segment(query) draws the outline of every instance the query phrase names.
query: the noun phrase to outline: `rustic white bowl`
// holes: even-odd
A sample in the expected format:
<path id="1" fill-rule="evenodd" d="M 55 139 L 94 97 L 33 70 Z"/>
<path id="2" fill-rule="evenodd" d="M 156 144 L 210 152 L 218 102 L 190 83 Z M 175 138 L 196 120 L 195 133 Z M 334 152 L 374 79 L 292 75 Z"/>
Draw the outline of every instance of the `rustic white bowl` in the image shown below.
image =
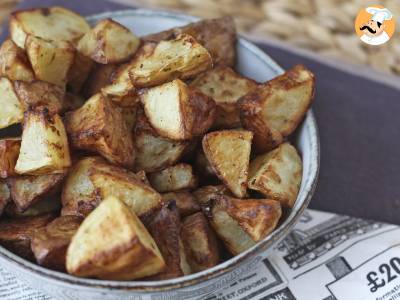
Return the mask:
<path id="1" fill-rule="evenodd" d="M 130 282 L 122 281 L 110 281 L 79 278 L 44 268 L 29 262 L 0 247 L 0 264 L 32 287 L 41 290 L 58 299 L 74 300 L 79 299 L 114 299 L 118 300 L 129 299 L 139 299 L 145 295 L 154 297 L 159 296 L 163 299 L 198 299 L 215 292 L 227 285 L 250 270 L 267 255 L 278 242 L 287 235 L 309 203 L 314 191 L 317 181 L 320 155 L 319 148 L 319 140 L 316 123 L 312 110 L 309 110 L 305 119 L 297 132 L 294 142 L 303 159 L 303 178 L 300 191 L 295 205 L 286 218 L 274 232 L 256 245 L 243 253 L 208 270 L 180 278 L 161 281 L 134 281 Z M 139 35 L 143 35 L 186 24 L 198 19 L 194 17 L 168 12 L 138 9 L 106 13 L 89 17 L 89 21 L 93 23 L 103 18 L 112 18 L 126 26 Z M 238 69 L 241 74 L 261 82 L 268 80 L 284 72 L 270 57 L 251 43 L 240 37 L 237 44 L 238 62 Z"/>

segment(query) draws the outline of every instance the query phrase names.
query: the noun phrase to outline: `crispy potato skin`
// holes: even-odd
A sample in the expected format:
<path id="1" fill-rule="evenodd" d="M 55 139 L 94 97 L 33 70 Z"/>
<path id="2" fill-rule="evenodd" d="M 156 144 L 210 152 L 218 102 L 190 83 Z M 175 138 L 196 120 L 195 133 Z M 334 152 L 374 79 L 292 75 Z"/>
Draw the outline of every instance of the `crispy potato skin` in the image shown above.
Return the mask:
<path id="1" fill-rule="evenodd" d="M 288 143 L 284 143 L 272 151 L 257 157 L 250 163 L 249 174 L 249 188 L 260 192 L 267 197 L 281 202 L 282 205 L 289 208 L 293 207 L 299 191 L 302 178 L 302 161 L 296 149 Z"/>
<path id="2" fill-rule="evenodd" d="M 223 130 L 209 133 L 204 136 L 202 142 L 203 150 L 209 162 L 216 174 L 237 197 L 243 197 L 246 195 L 248 170 L 253 133 L 245 130 Z"/>
<path id="3" fill-rule="evenodd" d="M 220 260 L 220 249 L 217 238 L 214 232 L 211 228 L 202 212 L 198 212 L 185 218 L 182 224 L 182 239 L 184 243 L 188 261 L 191 268 L 194 272 L 199 272 L 212 267 L 218 264 Z"/>
<path id="4" fill-rule="evenodd" d="M 135 150 L 132 139 L 127 137 L 131 136 L 122 114 L 118 107 L 109 100 L 98 94 L 97 94 L 91 98 L 79 109 L 66 114 L 65 119 L 66 128 L 70 138 L 71 143 L 75 148 L 92 151 L 96 151 L 112 163 L 130 168 L 133 167 L 135 159 Z"/>
<path id="5" fill-rule="evenodd" d="M 101 92 L 101 89 L 111 83 L 112 77 L 113 72 L 119 67 L 115 64 L 109 64 L 105 65 L 101 64 L 97 64 L 95 63 L 84 85 L 83 89 L 83 93 L 86 98 L 89 98 L 96 94 Z"/>
<path id="6" fill-rule="evenodd" d="M 0 178 L 5 178 L 16 175 L 15 169 L 15 165 L 19 155 L 21 140 L 20 138 L 7 138 L 0 140 Z"/>
<path id="7" fill-rule="evenodd" d="M 20 219 L 5 219 L 0 221 L 0 244 L 7 249 L 12 252 L 28 260 L 33 261 L 34 257 L 30 247 L 31 241 L 34 231 L 47 225 L 55 217 L 51 214 L 41 215 L 43 216 L 32 217 L 28 217 Z"/>
<path id="8" fill-rule="evenodd" d="M 4 210 L 11 200 L 10 192 L 6 182 L 0 179 L 0 216 L 3 214 Z"/>
<path id="9" fill-rule="evenodd" d="M 146 41 L 153 41 L 157 42 L 163 40 L 167 40 L 183 33 L 191 35 L 210 52 L 214 65 L 224 65 L 232 67 L 234 66 L 236 58 L 236 30 L 233 18 L 229 17 L 221 17 L 223 18 L 203 20 L 186 25 L 182 27 L 178 27 L 158 33 L 149 35 L 142 38 Z"/>
<path id="10" fill-rule="evenodd" d="M 165 267 L 165 262 L 156 244 L 144 226 L 137 217 L 123 202 L 114 197 L 110 197 L 101 202 L 99 206 L 85 219 L 72 239 L 67 251 L 66 266 L 68 273 L 81 277 L 93 277 L 112 280 L 131 280 L 154 275 L 163 271 Z"/>
<path id="11" fill-rule="evenodd" d="M 12 83 L 8 78 L 4 77 L 0 77 L 0 94 L 2 95 L 0 98 L 0 104 L 1 108 L 0 113 L 0 129 L 8 127 L 8 126 L 22 122 L 24 117 L 24 113 L 23 106 L 19 100 Z"/>
<path id="12" fill-rule="evenodd" d="M 12 40 L 8 39 L 0 46 L 0 76 L 4 76 L 12 80 L 17 80 L 29 82 L 35 79 L 34 73 L 24 50 L 21 48 L 19 48 Z"/>
<path id="13" fill-rule="evenodd" d="M 32 238 L 31 247 L 33 253 L 38 264 L 48 268 L 61 271 L 65 271 L 66 253 L 68 247 L 73 236 L 78 229 L 83 219 L 76 216 L 63 216 L 54 220 L 45 226 L 35 231 Z"/>
<path id="14" fill-rule="evenodd" d="M 64 125 L 59 115 L 55 114 L 50 114 L 46 107 L 45 109 L 29 110 L 25 114 L 20 153 L 14 170 L 19 174 L 33 175 L 52 174 L 57 174 L 64 173 L 65 169 L 71 165 L 70 155 L 67 137 Z"/>
<path id="15" fill-rule="evenodd" d="M 184 191 L 180 191 L 182 192 L 173 192 L 162 194 L 163 202 L 167 204 L 172 202 L 175 201 L 176 206 L 179 213 L 179 214 L 182 218 L 193 214 L 200 211 L 201 208 L 196 199 L 191 193 Z"/>
<path id="16" fill-rule="evenodd" d="M 10 189 L 11 197 L 19 210 L 21 213 L 45 197 L 50 197 L 60 191 L 61 184 L 65 176 L 65 172 L 64 174 L 56 174 L 33 176 L 23 176 L 8 178 L 7 183 Z"/>

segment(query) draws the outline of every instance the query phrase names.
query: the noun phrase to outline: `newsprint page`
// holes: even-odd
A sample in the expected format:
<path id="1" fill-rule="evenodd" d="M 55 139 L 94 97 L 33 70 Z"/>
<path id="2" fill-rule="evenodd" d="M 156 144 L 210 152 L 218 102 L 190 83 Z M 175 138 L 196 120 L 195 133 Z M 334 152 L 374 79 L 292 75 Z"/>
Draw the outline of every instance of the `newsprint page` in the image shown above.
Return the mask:
<path id="1" fill-rule="evenodd" d="M 356 218 L 311 210 L 307 210 L 295 228 L 276 248 L 273 253 L 265 257 L 260 256 L 252 263 L 240 270 L 240 276 L 233 277 L 231 281 L 212 283 L 208 289 L 209 293 L 203 296 L 192 292 L 172 294 L 161 296 L 138 297 L 143 300 L 166 299 L 239 300 L 255 299 L 272 300 L 400 300 L 400 227 Z M 0 267 L 0 299 L 7 300 L 55 300 L 50 297 L 31 289 Z"/>

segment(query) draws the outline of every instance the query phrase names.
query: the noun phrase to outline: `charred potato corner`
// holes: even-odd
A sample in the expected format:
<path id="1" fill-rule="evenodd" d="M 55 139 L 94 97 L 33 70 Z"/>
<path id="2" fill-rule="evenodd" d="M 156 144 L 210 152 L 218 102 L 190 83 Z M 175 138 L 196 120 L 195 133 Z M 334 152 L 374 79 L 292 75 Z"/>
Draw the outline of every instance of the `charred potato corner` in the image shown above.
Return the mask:
<path id="1" fill-rule="evenodd" d="M 313 101 L 314 91 L 314 74 L 301 64 L 267 82 L 257 82 L 235 71 L 236 31 L 231 18 L 205 20 L 144 37 L 140 37 L 112 19 L 107 19 L 91 25 L 80 15 L 61 7 L 49 7 L 14 12 L 10 19 L 10 37 L 0 46 L 0 131 L 11 126 L 21 128 L 18 135 L 0 138 L 0 245 L 20 256 L 44 267 L 76 276 L 112 280 L 162 280 L 184 276 L 211 268 L 222 262 L 223 258 L 242 253 L 272 233 L 281 221 L 281 216 L 295 205 L 302 179 L 302 159 L 290 139 Z"/>

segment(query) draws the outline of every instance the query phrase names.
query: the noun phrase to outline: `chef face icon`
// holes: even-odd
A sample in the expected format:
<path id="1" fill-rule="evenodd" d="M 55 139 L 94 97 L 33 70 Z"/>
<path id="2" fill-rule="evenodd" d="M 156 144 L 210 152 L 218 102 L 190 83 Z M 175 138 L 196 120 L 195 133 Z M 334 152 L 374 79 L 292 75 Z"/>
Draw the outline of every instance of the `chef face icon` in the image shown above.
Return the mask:
<path id="1" fill-rule="evenodd" d="M 394 24 L 393 15 L 387 8 L 379 7 L 367 7 L 366 9 L 360 12 L 356 20 L 356 31 L 362 41 L 367 44 L 372 45 L 380 45 L 386 43 L 390 39 L 393 34 L 394 30 Z"/>

